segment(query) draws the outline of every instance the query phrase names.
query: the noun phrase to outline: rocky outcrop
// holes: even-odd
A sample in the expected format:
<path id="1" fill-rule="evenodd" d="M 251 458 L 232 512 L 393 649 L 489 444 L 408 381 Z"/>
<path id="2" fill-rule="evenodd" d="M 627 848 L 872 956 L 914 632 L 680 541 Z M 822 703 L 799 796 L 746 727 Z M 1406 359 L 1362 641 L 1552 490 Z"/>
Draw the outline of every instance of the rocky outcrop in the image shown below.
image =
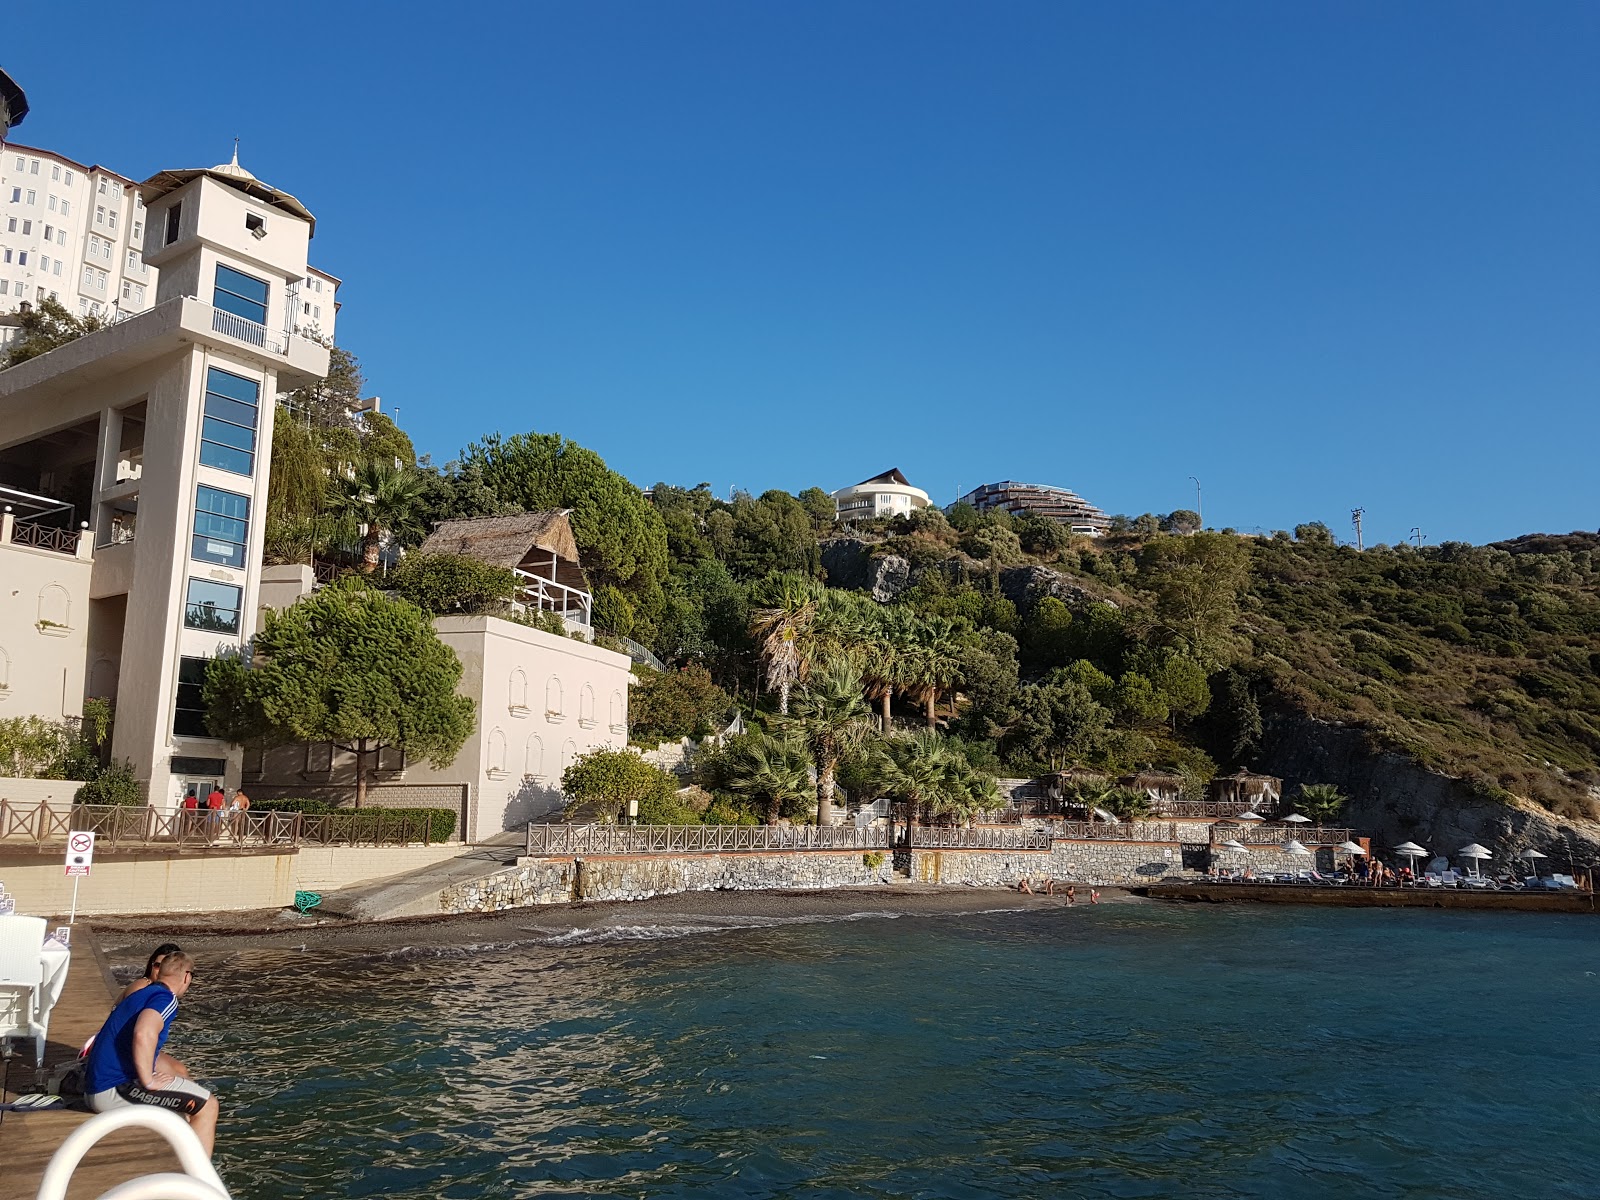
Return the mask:
<path id="1" fill-rule="evenodd" d="M 1476 841 L 1497 852 L 1496 869 L 1521 868 L 1512 856 L 1524 849 L 1536 849 L 1550 857 L 1543 869 L 1566 872 L 1600 862 L 1600 823 L 1560 818 L 1528 802 L 1501 803 L 1478 794 L 1464 781 L 1428 770 L 1406 756 L 1375 748 L 1364 731 L 1289 713 L 1269 717 L 1256 767 L 1284 778 L 1286 796 L 1292 798 L 1302 783 L 1334 783 L 1352 798 L 1341 821 L 1372 837 L 1380 852 L 1408 840 L 1453 859 L 1458 849 Z"/>
<path id="2" fill-rule="evenodd" d="M 906 558 L 896 555 L 873 556 L 871 543 L 856 538 L 831 538 L 820 543 L 821 560 L 829 586 L 867 592 L 879 603 L 889 603 L 912 584 L 911 565 Z"/>
<path id="3" fill-rule="evenodd" d="M 1025 613 L 1046 597 L 1058 599 L 1074 610 L 1080 610 L 1094 603 L 1113 603 L 1088 590 L 1069 577 L 1051 568 L 1040 566 L 1021 566 L 1003 569 L 999 576 L 999 586 L 1002 594 Z"/>

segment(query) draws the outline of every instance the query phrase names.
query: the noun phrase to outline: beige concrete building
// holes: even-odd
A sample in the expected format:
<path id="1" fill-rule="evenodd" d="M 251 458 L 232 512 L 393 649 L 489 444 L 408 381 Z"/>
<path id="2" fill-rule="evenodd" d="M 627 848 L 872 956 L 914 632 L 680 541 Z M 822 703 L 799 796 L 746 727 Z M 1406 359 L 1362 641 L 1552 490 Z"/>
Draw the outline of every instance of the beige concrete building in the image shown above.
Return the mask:
<path id="1" fill-rule="evenodd" d="M 244 644 L 257 606 L 273 407 L 278 393 L 327 375 L 329 351 L 293 331 L 315 219 L 292 195 L 262 183 L 236 165 L 159 173 L 119 200 L 119 234 L 133 220 L 142 236 L 142 259 L 160 279 L 149 310 L 0 373 L 0 496 L 10 510 L 0 552 L 0 657 L 5 685 L 4 715 L 75 716 L 86 694 L 119 700 L 111 754 L 132 763 L 153 804 L 171 806 L 188 789 L 238 782 L 240 752 L 205 734 L 200 689 L 206 658 Z M 25 153 L 25 177 L 55 184 L 51 161 Z M 18 148 L 3 152 L 13 168 Z"/>
<path id="2" fill-rule="evenodd" d="M 71 313 L 119 319 L 145 311 L 156 302 L 160 270 L 146 260 L 147 198 L 142 186 L 105 166 L 84 164 L 51 150 L 11 143 L 0 149 L 0 351 L 16 332 L 4 316 L 16 313 L 22 305 L 55 298 Z M 308 337 L 334 338 L 339 279 L 309 266 L 285 288 L 283 329 Z M 234 162 L 218 169 L 243 177 L 235 152 Z"/>
<path id="3" fill-rule="evenodd" d="M 477 725 L 452 764 L 441 769 L 408 760 L 396 750 L 380 753 L 374 780 L 380 787 L 369 803 L 439 804 L 450 788 L 466 787 L 465 837 L 478 841 L 526 823 L 558 817 L 562 807 L 561 775 L 579 755 L 600 747 L 626 748 L 631 661 L 626 655 L 592 645 L 588 640 L 590 603 L 566 511 L 549 511 L 441 523 L 420 552 L 466 555 L 514 569 L 521 580 L 515 607 L 522 612 L 560 615 L 569 633 L 565 636 L 490 615 L 436 617 L 433 627 L 464 664 L 458 692 L 475 701 Z M 326 743 L 251 750 L 244 758 L 243 782 L 257 794 L 348 796 L 355 779 L 355 755 Z M 264 607 L 285 608 L 314 588 L 309 567 L 267 567 L 258 602 Z"/>
<path id="4" fill-rule="evenodd" d="M 930 498 L 925 491 L 912 485 L 897 467 L 879 475 L 831 493 L 836 503 L 836 520 L 845 521 L 909 515 L 912 511 L 930 506 Z"/>

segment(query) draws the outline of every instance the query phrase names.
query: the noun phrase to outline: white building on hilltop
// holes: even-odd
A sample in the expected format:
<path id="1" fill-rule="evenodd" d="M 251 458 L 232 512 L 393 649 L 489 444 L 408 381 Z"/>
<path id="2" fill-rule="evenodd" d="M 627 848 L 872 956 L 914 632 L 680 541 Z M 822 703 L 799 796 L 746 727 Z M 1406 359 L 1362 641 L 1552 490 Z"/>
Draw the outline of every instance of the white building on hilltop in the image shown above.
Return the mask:
<path id="1" fill-rule="evenodd" d="M 52 151 L 10 143 L 0 150 L 0 350 L 15 336 L 15 326 L 3 319 L 26 303 L 35 305 L 52 298 L 76 316 L 124 317 L 145 311 L 155 302 L 160 269 L 145 262 L 146 199 L 138 183 L 101 165 L 86 165 Z M 296 283 L 296 317 L 284 328 L 310 336 L 333 338 L 339 279 L 309 266 Z M 256 181 L 238 166 L 236 151 L 233 162 L 212 169 L 245 185 Z"/>
<path id="2" fill-rule="evenodd" d="M 831 493 L 836 503 L 836 520 L 845 521 L 908 515 L 916 509 L 928 507 L 931 502 L 926 492 L 909 484 L 908 480 L 897 467 L 879 475 Z"/>
<path id="3" fill-rule="evenodd" d="M 327 376 L 328 349 L 294 332 L 315 218 L 290 194 L 260 182 L 234 162 L 212 168 L 160 172 L 132 192 L 118 187 L 116 234 L 142 236 L 142 259 L 159 282 L 144 311 L 0 373 L 0 636 L 0 716 L 74 717 L 88 695 L 118 700 L 111 755 L 130 762 L 153 804 L 169 808 L 188 790 L 238 783 L 241 751 L 206 734 L 202 688 L 207 659 L 249 639 L 257 612 L 274 406 L 279 393 Z M 108 173 L 74 167 L 72 219 L 89 203 L 88 234 L 108 223 L 113 197 L 98 190 Z M 40 195 L 67 183 L 63 160 L 9 147 L 3 153 L 12 169 L 18 156 Z"/>

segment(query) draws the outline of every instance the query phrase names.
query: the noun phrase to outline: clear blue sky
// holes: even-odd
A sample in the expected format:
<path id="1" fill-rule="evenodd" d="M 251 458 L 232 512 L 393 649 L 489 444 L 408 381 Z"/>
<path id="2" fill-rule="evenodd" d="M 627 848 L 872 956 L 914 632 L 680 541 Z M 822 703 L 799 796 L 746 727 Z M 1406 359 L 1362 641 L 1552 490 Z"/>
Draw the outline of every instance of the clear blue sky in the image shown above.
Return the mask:
<path id="1" fill-rule="evenodd" d="M 1600 82 L 1600 6 L 1589 0 L 1288 3 L 1168 3 L 573 0 L 567 4 L 303 6 L 282 12 L 238 5 L 112 6 L 24 4 L 7 13 L 3 64 L 28 88 L 34 111 L 16 137 L 135 175 L 225 160 L 238 133 L 247 168 L 300 196 L 319 217 L 314 262 L 346 280 L 339 333 L 420 447 L 442 462 L 483 431 L 557 431 L 593 448 L 638 483 L 832 489 L 898 465 L 943 503 L 976 484 L 1006 478 L 1069 485 L 1112 512 L 1188 508 L 1201 478 L 1207 524 L 1269 529 L 1320 518 L 1348 536 L 1350 507 L 1365 505 L 1369 542 L 1401 540 L 1415 524 L 1433 541 L 1600 527 Z M 93 25 L 101 53 L 61 55 L 63 29 Z"/>

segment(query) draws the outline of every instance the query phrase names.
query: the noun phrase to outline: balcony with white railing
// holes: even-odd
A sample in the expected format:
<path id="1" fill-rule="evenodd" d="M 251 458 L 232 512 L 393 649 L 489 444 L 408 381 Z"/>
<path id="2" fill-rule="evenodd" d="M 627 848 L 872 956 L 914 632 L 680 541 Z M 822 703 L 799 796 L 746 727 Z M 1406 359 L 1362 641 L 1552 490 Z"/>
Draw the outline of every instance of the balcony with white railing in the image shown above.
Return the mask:
<path id="1" fill-rule="evenodd" d="M 513 601 L 527 611 L 556 613 L 569 623 L 587 630 L 592 626 L 592 598 L 590 593 L 549 579 L 517 567 L 514 572 L 518 579 L 518 587 Z"/>
<path id="2" fill-rule="evenodd" d="M 212 325 L 213 331 L 276 355 L 284 354 L 288 334 L 270 330 L 264 325 L 219 308 L 212 307 Z"/>

